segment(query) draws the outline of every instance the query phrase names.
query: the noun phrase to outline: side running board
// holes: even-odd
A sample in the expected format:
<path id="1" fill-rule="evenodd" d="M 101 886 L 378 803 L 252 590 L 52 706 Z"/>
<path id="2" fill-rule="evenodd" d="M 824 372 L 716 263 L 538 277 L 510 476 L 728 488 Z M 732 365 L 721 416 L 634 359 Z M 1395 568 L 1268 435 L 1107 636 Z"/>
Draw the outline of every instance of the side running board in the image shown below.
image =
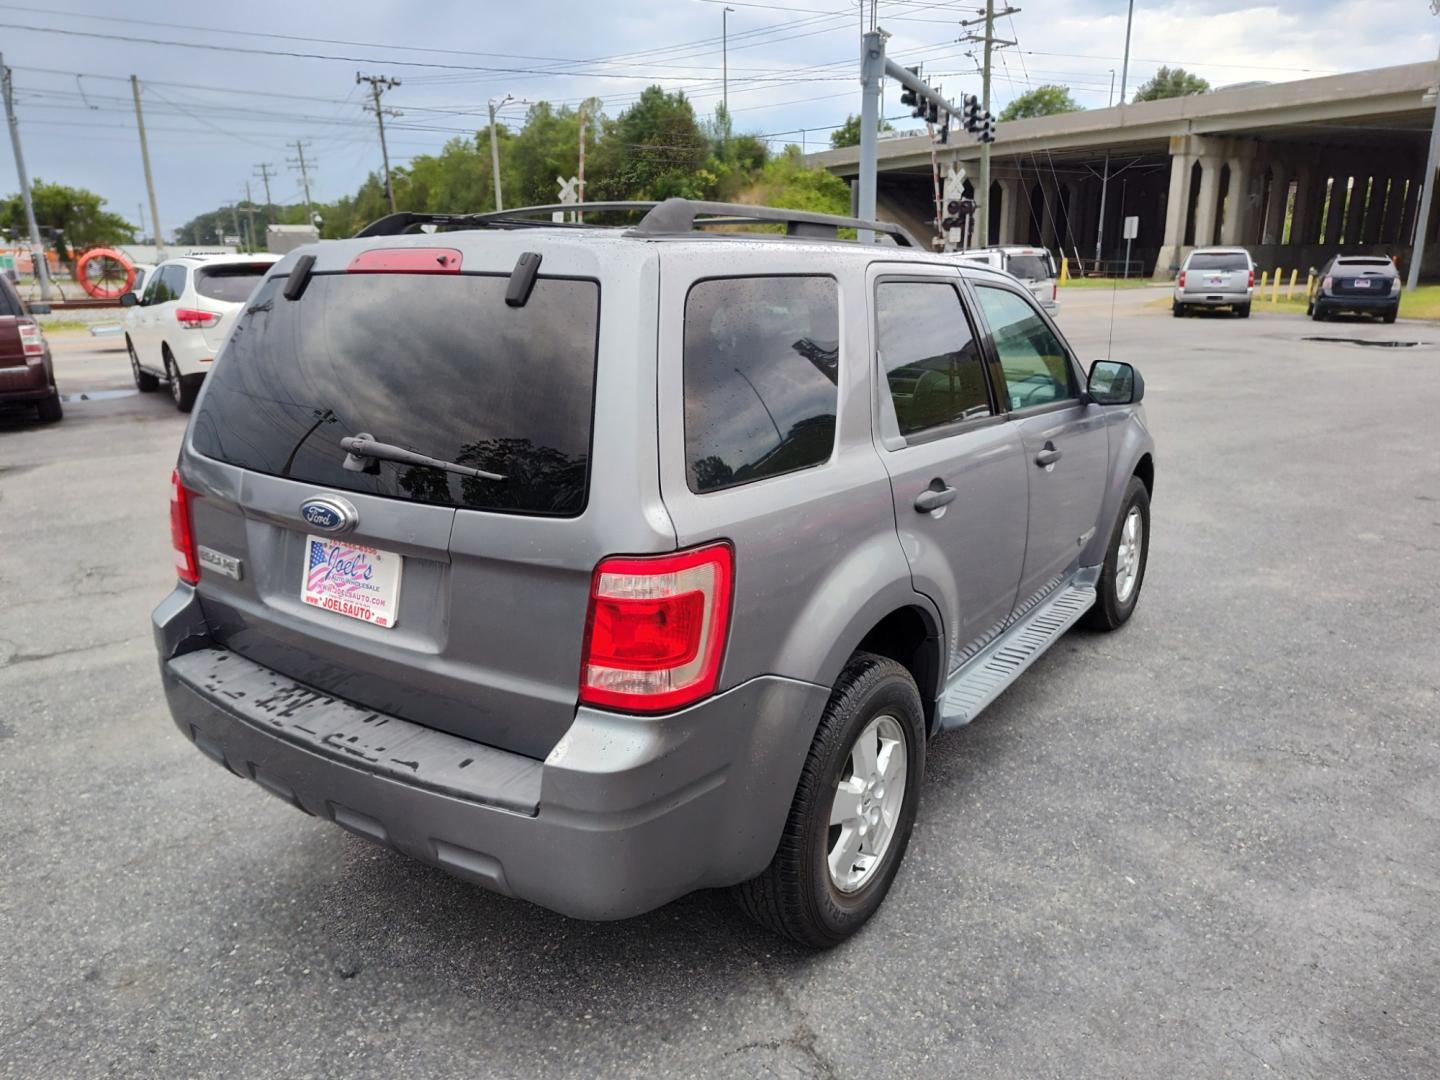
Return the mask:
<path id="1" fill-rule="evenodd" d="M 952 729 L 969 723 L 1007 688 L 1094 604 L 1097 594 L 1093 585 L 1071 584 L 1057 591 L 1054 596 L 1040 604 L 960 669 L 949 681 L 942 700 L 940 729 Z"/>

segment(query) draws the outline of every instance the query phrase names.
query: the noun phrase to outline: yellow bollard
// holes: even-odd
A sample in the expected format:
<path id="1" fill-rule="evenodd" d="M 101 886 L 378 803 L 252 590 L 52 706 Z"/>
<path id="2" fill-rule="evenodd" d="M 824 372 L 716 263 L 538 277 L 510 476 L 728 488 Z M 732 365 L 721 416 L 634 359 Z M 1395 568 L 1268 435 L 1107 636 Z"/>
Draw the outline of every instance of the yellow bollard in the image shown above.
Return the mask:
<path id="1" fill-rule="evenodd" d="M 1070 281 L 1070 277 L 1068 269 L 1068 257 L 1062 255 L 1059 279 L 1059 285 L 1065 285 Z"/>
<path id="2" fill-rule="evenodd" d="M 1298 268 L 1291 272 L 1286 291 L 1286 298 L 1288 302 L 1292 298 L 1294 289 L 1298 278 Z"/>
<path id="3" fill-rule="evenodd" d="M 1281 276 L 1281 271 L 1277 268 L 1271 287 L 1272 290 L 1270 300 L 1272 304 L 1277 303 Z"/>
<path id="4" fill-rule="evenodd" d="M 1267 285 L 1269 271 L 1262 271 L 1260 282 L 1259 291 L 1262 298 Z"/>
<path id="5" fill-rule="evenodd" d="M 1307 276 L 1305 290 L 1305 297 L 1308 302 L 1312 292 L 1315 276 L 1313 273 L 1308 273 Z"/>

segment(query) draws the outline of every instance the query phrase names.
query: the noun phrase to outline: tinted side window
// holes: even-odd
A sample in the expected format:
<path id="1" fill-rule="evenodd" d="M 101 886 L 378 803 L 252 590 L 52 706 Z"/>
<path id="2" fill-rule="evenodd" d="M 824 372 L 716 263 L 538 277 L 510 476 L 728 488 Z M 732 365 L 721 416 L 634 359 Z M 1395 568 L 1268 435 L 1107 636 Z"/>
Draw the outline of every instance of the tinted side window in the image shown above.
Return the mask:
<path id="1" fill-rule="evenodd" d="M 683 363 L 687 481 L 692 492 L 713 491 L 817 465 L 828 459 L 833 449 L 837 408 L 838 304 L 836 283 L 830 277 L 758 277 L 701 281 L 692 286 L 686 301 Z"/>
<path id="2" fill-rule="evenodd" d="M 991 411 L 981 355 L 955 286 L 938 282 L 883 282 L 877 286 L 876 303 L 879 350 L 901 434 L 910 435 L 947 424 L 989 415 Z"/>
<path id="3" fill-rule="evenodd" d="M 1022 409 L 1078 397 L 1078 391 L 1066 350 L 1029 301 L 1008 290 L 977 284 L 976 292 L 990 327 L 994 344 L 1001 366 L 1011 409 Z"/>
<path id="4" fill-rule="evenodd" d="M 17 291 L 16 293 L 6 280 L 5 282 L 0 282 L 0 316 L 20 316 L 24 313 Z"/>
<path id="5" fill-rule="evenodd" d="M 161 294 L 163 285 L 163 268 L 156 268 L 151 274 L 141 298 L 142 305 L 151 305 L 159 302 L 158 298 Z"/>
<path id="6" fill-rule="evenodd" d="M 186 266 L 177 264 L 168 268 L 165 272 L 165 284 L 168 294 L 165 299 L 169 301 L 178 301 L 184 293 L 187 282 L 188 270 Z"/>

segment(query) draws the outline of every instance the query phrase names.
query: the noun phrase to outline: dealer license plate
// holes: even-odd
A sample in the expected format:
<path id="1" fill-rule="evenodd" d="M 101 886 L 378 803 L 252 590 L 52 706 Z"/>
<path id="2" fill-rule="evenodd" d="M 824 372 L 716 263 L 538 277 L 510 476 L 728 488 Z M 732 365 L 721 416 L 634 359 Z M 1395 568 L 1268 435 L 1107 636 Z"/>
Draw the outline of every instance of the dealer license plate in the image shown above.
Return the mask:
<path id="1" fill-rule="evenodd" d="M 307 535 L 305 565 L 301 594 L 303 601 L 308 605 L 385 628 L 394 627 L 397 615 L 403 556 L 339 539 Z"/>
<path id="2" fill-rule="evenodd" d="M 1362 278 L 1363 279 L 1355 279 L 1352 284 L 1355 288 L 1366 289 L 1370 288 L 1370 281 Z"/>

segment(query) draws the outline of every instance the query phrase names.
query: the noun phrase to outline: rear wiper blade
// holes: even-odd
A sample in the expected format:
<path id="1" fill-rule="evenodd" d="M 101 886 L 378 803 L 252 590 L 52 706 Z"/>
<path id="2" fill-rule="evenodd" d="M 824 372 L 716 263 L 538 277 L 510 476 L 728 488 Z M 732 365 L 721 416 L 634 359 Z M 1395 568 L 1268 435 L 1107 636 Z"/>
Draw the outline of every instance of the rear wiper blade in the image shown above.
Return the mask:
<path id="1" fill-rule="evenodd" d="M 362 433 L 340 439 L 340 446 L 348 452 L 342 467 L 348 470 L 362 472 L 367 469 L 366 459 L 382 460 L 440 469 L 445 471 L 492 481 L 505 481 L 505 476 L 417 453 L 395 445 L 377 441 L 368 433 Z"/>

